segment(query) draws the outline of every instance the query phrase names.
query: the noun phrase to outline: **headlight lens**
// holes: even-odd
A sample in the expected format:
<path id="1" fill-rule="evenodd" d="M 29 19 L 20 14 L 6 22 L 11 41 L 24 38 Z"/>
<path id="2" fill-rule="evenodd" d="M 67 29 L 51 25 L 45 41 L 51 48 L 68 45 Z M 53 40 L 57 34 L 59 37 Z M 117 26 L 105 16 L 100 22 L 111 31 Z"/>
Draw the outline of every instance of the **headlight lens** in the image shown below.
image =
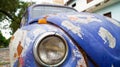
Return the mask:
<path id="1" fill-rule="evenodd" d="M 37 61 L 46 66 L 51 66 L 49 65 L 53 66 L 57 66 L 61 64 L 65 59 L 67 55 L 68 50 L 68 46 L 67 46 L 66 42 L 63 37 L 57 34 L 53 33 L 48 33 L 50 34 L 46 33 L 46 35 L 42 36 L 43 37 L 39 39 L 39 43 L 38 41 L 36 48 L 37 47 L 36 51 L 33 52 L 36 54 L 37 54 L 37 59 L 40 59 Z M 35 53 L 36 52 L 38 53 Z"/>

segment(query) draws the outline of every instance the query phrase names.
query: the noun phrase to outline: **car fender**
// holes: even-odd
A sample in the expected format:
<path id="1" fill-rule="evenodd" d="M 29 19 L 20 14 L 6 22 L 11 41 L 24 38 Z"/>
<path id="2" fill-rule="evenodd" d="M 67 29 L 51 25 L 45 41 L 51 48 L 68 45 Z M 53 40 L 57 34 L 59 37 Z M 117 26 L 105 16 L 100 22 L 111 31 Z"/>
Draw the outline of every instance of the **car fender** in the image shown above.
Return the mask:
<path id="1" fill-rule="evenodd" d="M 120 62 L 120 52 L 119 54 L 120 48 L 119 50 L 120 46 L 120 35 L 119 37 L 120 31 L 120 24 L 119 22 L 107 17 L 101 16 L 96 14 L 84 13 L 77 13 L 75 14 L 60 14 L 52 16 L 49 16 L 47 19 L 47 21 L 57 26 L 66 32 L 67 32 L 67 33 L 79 46 L 80 47 L 84 50 L 91 59 L 97 64 L 102 67 L 105 66 L 103 67 L 119 66 L 120 64 L 120 63 L 117 62 Z M 116 62 L 118 63 L 115 63 Z"/>

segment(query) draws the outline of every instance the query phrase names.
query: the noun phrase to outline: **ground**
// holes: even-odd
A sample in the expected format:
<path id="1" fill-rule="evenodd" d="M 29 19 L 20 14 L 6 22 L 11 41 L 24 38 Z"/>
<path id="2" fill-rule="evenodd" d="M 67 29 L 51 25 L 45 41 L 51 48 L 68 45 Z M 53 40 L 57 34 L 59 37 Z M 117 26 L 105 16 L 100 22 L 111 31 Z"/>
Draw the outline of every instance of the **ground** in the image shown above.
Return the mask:
<path id="1" fill-rule="evenodd" d="M 10 62 L 9 55 L 9 49 L 7 48 L 0 48 L 0 67 L 10 67 L 10 63 L 9 60 Z"/>

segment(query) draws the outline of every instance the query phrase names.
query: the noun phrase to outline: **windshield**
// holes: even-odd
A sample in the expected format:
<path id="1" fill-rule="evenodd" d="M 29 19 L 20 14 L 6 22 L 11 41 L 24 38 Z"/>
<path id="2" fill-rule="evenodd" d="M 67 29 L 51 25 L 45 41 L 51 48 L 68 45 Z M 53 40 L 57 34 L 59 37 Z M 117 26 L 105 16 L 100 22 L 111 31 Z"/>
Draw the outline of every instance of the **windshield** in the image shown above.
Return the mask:
<path id="1" fill-rule="evenodd" d="M 50 5 L 52 6 L 48 5 L 50 6 L 46 5 L 39 5 L 41 6 L 36 6 L 32 8 L 32 18 L 36 18 L 40 16 L 50 14 L 63 13 L 71 12 L 75 12 L 77 11 L 71 8 L 64 7 L 60 6 L 56 6 Z"/>

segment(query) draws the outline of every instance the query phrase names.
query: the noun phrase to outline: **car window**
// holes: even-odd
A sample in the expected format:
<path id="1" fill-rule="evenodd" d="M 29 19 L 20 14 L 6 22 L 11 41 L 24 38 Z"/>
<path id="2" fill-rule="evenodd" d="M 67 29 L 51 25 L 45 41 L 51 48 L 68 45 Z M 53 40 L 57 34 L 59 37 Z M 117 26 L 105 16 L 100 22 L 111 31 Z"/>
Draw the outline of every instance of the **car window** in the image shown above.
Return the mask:
<path id="1" fill-rule="evenodd" d="M 51 6 L 46 6 L 42 5 L 44 6 L 41 5 L 40 6 L 36 6 L 32 8 L 32 12 L 31 15 L 32 13 L 32 18 L 35 18 L 43 15 L 52 14 L 61 13 L 72 12 L 76 12 L 76 10 L 69 8 L 65 7 Z"/>

